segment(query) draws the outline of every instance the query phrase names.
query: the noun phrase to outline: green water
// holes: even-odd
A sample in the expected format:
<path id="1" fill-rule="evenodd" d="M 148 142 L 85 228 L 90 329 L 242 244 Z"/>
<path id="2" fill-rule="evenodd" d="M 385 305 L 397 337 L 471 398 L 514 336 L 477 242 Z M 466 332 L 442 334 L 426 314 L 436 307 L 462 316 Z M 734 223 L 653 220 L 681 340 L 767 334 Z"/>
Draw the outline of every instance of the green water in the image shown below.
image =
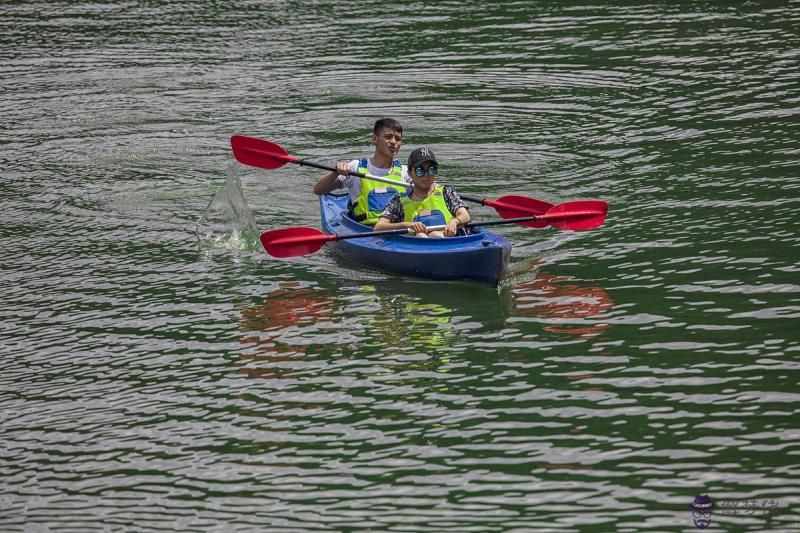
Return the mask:
<path id="1" fill-rule="evenodd" d="M 578 2 L 248 2 L 235 5 L 203 1 L 151 3 L 5 2 L 0 12 L 0 288 L 0 354 L 0 531 L 694 531 L 691 503 L 702 493 L 716 501 L 710 531 L 787 531 L 800 525 L 798 389 L 800 294 L 797 234 L 800 87 L 799 2 L 582 3 Z M 326 248 L 300 259 L 276 260 L 259 249 L 257 231 L 319 224 L 318 202 L 310 189 L 321 172 L 294 165 L 266 171 L 234 163 L 228 139 L 236 132 L 272 140 L 294 155 L 324 164 L 370 155 L 369 131 L 376 117 L 393 116 L 405 124 L 403 159 L 417 145 L 431 145 L 440 160 L 440 180 L 472 195 L 523 194 L 553 203 L 600 198 L 611 206 L 604 226 L 583 233 L 499 225 L 496 231 L 513 241 L 512 275 L 499 290 L 468 283 L 436 283 L 356 268 Z M 227 213 L 210 240 L 197 241 L 198 231 Z M 472 206 L 472 219 L 495 219 L 494 209 Z"/>

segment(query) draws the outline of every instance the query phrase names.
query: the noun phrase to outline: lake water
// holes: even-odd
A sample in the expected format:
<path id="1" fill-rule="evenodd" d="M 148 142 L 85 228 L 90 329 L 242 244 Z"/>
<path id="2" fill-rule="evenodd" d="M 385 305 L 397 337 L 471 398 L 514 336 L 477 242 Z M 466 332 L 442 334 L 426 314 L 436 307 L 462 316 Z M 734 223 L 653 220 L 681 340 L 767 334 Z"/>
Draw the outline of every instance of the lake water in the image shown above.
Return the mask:
<path id="1" fill-rule="evenodd" d="M 411 2 L 200 2 L 125 3 L 4 2 L 0 14 L 0 265 L 2 269 L 0 411 L 0 531 L 393 531 L 397 532 L 650 531 L 782 531 L 800 529 L 800 280 L 799 224 L 800 2 Z M 369 155 L 372 122 L 385 115 L 405 124 L 403 159 L 417 145 L 431 145 L 440 160 L 440 180 L 474 196 L 526 195 L 554 203 L 599 198 L 611 206 L 604 226 L 583 233 L 500 225 L 495 230 L 513 241 L 512 274 L 498 290 L 474 284 L 419 281 L 352 267 L 327 248 L 292 261 L 269 257 L 257 244 L 258 230 L 320 225 L 318 203 L 310 188 L 322 172 L 294 165 L 270 171 L 239 165 L 232 157 L 229 138 L 238 133 L 271 140 L 297 156 L 324 164 Z M 716 504 L 714 515 L 693 514 L 690 504 L 706 493 Z M 496 220 L 494 209 L 472 206 L 473 220 Z"/>

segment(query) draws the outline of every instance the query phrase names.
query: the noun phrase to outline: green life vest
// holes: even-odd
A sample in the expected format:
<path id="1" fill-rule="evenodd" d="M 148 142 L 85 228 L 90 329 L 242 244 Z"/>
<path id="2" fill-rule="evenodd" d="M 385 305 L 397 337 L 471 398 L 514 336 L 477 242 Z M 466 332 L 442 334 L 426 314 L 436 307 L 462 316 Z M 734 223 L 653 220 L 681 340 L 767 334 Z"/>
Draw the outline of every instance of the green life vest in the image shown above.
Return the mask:
<path id="1" fill-rule="evenodd" d="M 398 194 L 402 195 L 406 194 L 407 188 L 402 177 L 402 163 L 398 160 L 394 160 L 389 174 L 384 177 L 398 182 L 397 186 L 392 185 L 367 179 L 362 179 L 360 193 L 355 203 L 352 207 L 353 218 L 362 224 L 373 225 L 377 222 L 385 207 L 394 196 Z M 365 158 L 360 160 L 357 171 L 363 174 L 368 174 L 368 162 Z"/>
<path id="2" fill-rule="evenodd" d="M 453 214 L 449 211 L 444 198 L 442 186 L 436 186 L 434 192 L 423 200 L 411 200 L 410 195 L 404 196 L 400 198 L 401 203 L 404 211 L 404 222 L 410 222 L 419 221 L 428 226 L 442 225 L 446 224 L 453 218 Z"/>

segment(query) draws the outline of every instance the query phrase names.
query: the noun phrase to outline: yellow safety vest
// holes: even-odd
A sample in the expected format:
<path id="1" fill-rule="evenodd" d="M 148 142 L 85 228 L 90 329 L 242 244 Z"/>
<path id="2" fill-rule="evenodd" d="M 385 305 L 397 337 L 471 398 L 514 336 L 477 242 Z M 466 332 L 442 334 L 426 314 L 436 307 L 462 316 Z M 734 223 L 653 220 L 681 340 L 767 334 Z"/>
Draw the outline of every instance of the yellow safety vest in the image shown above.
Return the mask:
<path id="1" fill-rule="evenodd" d="M 444 198 L 442 186 L 436 186 L 434 192 L 423 200 L 411 200 L 410 195 L 401 197 L 400 199 L 404 212 L 404 222 L 410 222 L 419 221 L 428 226 L 442 225 L 446 224 L 453 218 L 453 214 L 449 211 Z"/>
<path id="2" fill-rule="evenodd" d="M 362 224 L 373 225 L 377 222 L 385 207 L 394 196 L 406 194 L 407 188 L 402 177 L 402 165 L 399 160 L 394 160 L 389 174 L 384 177 L 398 182 L 397 186 L 392 185 L 367 179 L 362 179 L 360 194 L 352 208 L 353 218 Z M 367 158 L 359 160 L 358 173 L 368 174 Z"/>

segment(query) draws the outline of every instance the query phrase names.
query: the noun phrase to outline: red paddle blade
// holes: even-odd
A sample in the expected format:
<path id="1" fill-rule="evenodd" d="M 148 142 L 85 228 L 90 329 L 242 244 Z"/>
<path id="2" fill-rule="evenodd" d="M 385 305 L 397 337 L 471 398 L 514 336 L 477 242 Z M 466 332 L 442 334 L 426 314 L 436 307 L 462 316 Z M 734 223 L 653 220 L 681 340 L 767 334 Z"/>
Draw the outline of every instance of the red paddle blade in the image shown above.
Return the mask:
<path id="1" fill-rule="evenodd" d="M 266 251 L 272 256 L 282 258 L 303 256 L 317 251 L 328 241 L 338 240 L 335 235 L 328 235 L 310 227 L 299 227 L 297 228 L 288 228 L 263 232 L 260 237 L 261 242 Z"/>
<path id="2" fill-rule="evenodd" d="M 566 230 L 584 230 L 596 228 L 603 224 L 608 210 L 608 203 L 597 200 L 590 201 L 578 201 L 562 203 L 553 207 L 545 214 L 539 217 L 539 221 L 543 221 L 559 229 Z"/>
<path id="3" fill-rule="evenodd" d="M 505 219 L 512 218 L 516 218 L 533 215 L 537 216 L 544 215 L 547 211 L 553 207 L 553 204 L 525 196 L 513 195 L 509 195 L 493 200 L 485 200 L 484 205 L 494 207 L 500 216 Z M 547 226 L 548 222 L 534 221 L 536 222 L 520 222 L 519 224 L 525 226 L 535 228 L 543 228 Z"/>
<path id="4" fill-rule="evenodd" d="M 268 169 L 273 169 L 280 168 L 288 162 L 297 163 L 298 159 L 288 154 L 281 146 L 265 140 L 247 136 L 235 135 L 231 137 L 231 143 L 234 155 L 237 160 L 242 163 L 251 166 Z"/>

